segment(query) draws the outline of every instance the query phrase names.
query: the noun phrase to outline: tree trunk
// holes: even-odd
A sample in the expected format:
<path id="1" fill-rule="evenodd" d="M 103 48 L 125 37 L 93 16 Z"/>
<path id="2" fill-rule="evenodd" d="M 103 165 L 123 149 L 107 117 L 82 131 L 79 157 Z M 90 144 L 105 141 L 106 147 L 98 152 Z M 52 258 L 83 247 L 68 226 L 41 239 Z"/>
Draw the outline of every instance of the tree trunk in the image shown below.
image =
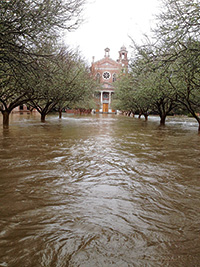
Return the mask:
<path id="1" fill-rule="evenodd" d="M 142 115 L 142 113 L 139 113 L 138 119 L 140 119 Z"/>
<path id="2" fill-rule="evenodd" d="M 146 113 L 144 114 L 145 120 L 146 122 L 148 119 L 148 115 Z"/>
<path id="3" fill-rule="evenodd" d="M 46 113 L 41 113 L 41 122 L 45 122 Z"/>
<path id="4" fill-rule="evenodd" d="M 199 115 L 197 115 L 194 111 L 192 112 L 190 111 L 194 118 L 197 120 L 198 124 L 198 132 L 200 135 L 200 119 Z"/>
<path id="5" fill-rule="evenodd" d="M 160 125 L 165 125 L 166 115 L 164 114 L 165 115 L 160 115 L 160 119 L 161 117 L 160 121 Z"/>
<path id="6" fill-rule="evenodd" d="M 59 119 L 63 118 L 62 117 L 62 109 L 59 109 Z"/>
<path id="7" fill-rule="evenodd" d="M 200 120 L 198 120 L 198 134 L 200 134 Z"/>
<path id="8" fill-rule="evenodd" d="M 2 111 L 3 117 L 3 128 L 6 129 L 9 127 L 9 118 L 10 112 L 8 111 Z"/>

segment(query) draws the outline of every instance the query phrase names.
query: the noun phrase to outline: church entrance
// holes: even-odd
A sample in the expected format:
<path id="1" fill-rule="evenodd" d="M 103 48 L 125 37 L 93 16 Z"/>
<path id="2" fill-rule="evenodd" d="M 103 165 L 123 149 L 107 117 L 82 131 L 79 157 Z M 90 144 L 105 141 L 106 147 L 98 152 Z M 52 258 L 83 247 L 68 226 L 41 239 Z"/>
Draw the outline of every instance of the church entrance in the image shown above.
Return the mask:
<path id="1" fill-rule="evenodd" d="M 108 111 L 108 103 L 103 103 L 103 112 L 107 113 Z"/>

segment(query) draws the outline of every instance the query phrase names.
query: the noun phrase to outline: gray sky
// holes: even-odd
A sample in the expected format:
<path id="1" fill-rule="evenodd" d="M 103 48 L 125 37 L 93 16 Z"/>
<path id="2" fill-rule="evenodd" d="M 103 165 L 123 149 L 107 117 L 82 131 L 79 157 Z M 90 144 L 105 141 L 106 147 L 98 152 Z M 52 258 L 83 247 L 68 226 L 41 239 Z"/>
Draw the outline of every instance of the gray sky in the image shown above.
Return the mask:
<path id="1" fill-rule="evenodd" d="M 115 61 L 118 57 L 118 52 L 121 46 L 125 45 L 129 52 L 129 57 L 131 53 L 130 45 L 132 40 L 127 36 L 131 36 L 135 41 L 140 42 L 144 39 L 143 34 L 145 33 L 150 34 L 150 27 L 153 27 L 155 20 L 154 15 L 159 13 L 159 8 L 160 0 L 89 0 L 85 7 L 84 14 L 85 22 L 76 31 L 66 34 L 65 38 L 65 42 L 73 48 L 79 47 L 79 50 L 84 58 L 91 64 L 92 56 L 95 56 L 95 61 L 104 57 L 104 49 L 109 46 L 110 50 L 110 55 Z"/>

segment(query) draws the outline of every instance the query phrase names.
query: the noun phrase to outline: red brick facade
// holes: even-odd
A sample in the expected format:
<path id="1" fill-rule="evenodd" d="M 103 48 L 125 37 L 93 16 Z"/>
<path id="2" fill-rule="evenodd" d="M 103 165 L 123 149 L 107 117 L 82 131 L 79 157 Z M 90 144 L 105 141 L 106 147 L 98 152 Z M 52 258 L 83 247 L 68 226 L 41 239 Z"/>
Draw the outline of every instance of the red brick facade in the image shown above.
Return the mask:
<path id="1" fill-rule="evenodd" d="M 119 55 L 119 59 L 116 61 L 110 58 L 110 54 L 109 56 L 110 49 L 108 48 L 105 49 L 105 54 L 104 58 L 98 61 L 94 62 L 94 59 L 91 66 L 91 72 L 96 81 L 100 83 L 101 87 L 98 94 L 96 96 L 96 100 L 97 106 L 95 112 L 106 113 L 112 113 L 116 111 L 112 110 L 111 102 L 112 104 L 112 99 L 114 92 L 114 83 L 117 79 L 120 73 L 122 72 L 126 72 L 128 67 L 128 62 L 127 53 L 128 53 L 125 47 L 124 46 L 120 48 Z"/>

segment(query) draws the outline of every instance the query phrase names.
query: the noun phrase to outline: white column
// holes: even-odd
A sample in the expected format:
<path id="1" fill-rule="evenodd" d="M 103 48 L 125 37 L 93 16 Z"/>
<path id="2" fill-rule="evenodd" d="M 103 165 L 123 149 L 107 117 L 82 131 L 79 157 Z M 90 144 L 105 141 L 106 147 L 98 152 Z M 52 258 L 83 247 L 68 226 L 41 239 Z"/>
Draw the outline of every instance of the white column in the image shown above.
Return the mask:
<path id="1" fill-rule="evenodd" d="M 113 111 L 111 109 L 111 92 L 109 92 L 109 112 Z"/>
<path id="2" fill-rule="evenodd" d="M 100 112 L 104 111 L 103 110 L 103 91 L 101 91 L 101 99 Z"/>
<path id="3" fill-rule="evenodd" d="M 110 108 L 111 100 L 111 92 L 109 92 L 109 106 Z"/>
<path id="4" fill-rule="evenodd" d="M 103 92 L 101 90 L 101 106 L 103 103 Z"/>

